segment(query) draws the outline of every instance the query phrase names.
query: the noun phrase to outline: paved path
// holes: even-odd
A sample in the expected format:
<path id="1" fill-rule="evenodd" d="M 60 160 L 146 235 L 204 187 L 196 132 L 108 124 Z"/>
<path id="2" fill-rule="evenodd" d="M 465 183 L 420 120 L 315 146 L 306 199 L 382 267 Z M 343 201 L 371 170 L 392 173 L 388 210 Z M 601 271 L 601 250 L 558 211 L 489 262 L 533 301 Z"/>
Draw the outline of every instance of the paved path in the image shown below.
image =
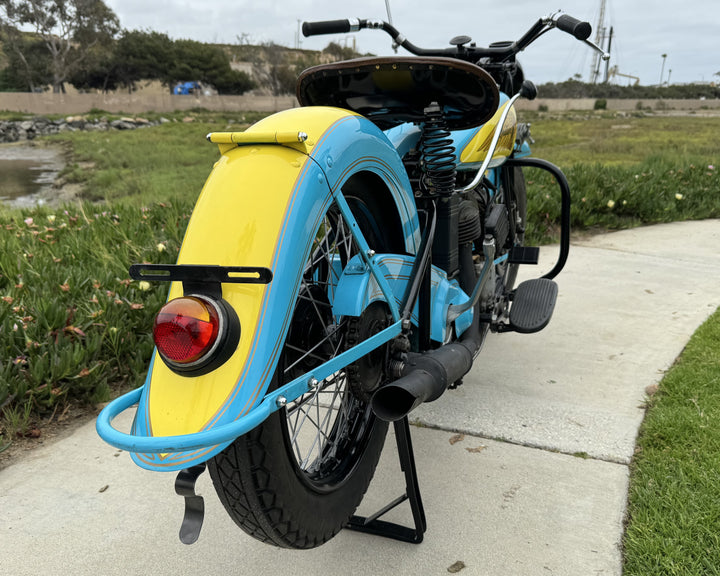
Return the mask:
<path id="1" fill-rule="evenodd" d="M 174 475 L 146 472 L 134 466 L 128 457 L 98 440 L 92 422 L 59 443 L 38 449 L 21 462 L 0 472 L 0 565 L 3 575 L 284 574 L 441 575 L 458 562 L 464 563 L 461 575 L 618 575 L 621 571 L 620 545 L 630 463 L 647 385 L 657 383 L 696 329 L 720 304 L 720 221 L 671 224 L 599 236 L 575 243 L 566 269 L 559 278 L 560 296 L 554 319 L 544 332 L 529 336 L 510 334 L 491 336 L 476 367 L 463 386 L 413 413 L 413 438 L 429 528 L 423 543 L 416 546 L 345 531 L 324 547 L 308 552 L 285 551 L 259 544 L 234 526 L 217 500 L 206 474 L 198 484 L 206 497 L 206 521 L 199 541 L 188 548 L 177 539 L 183 504 L 173 491 Z M 361 511 L 370 512 L 399 493 L 401 480 L 393 443 L 389 444 Z M 409 520 L 407 508 L 392 512 L 399 520 Z"/>

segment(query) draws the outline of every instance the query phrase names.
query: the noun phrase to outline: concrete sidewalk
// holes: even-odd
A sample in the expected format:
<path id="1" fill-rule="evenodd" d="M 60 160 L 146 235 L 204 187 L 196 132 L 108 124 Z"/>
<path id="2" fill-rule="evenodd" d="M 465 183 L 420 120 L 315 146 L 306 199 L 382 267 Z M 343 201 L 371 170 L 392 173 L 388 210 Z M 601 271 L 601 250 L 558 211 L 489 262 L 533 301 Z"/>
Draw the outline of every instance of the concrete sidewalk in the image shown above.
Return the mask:
<path id="1" fill-rule="evenodd" d="M 197 544 L 184 547 L 177 536 L 183 511 L 183 500 L 174 494 L 174 474 L 151 473 L 135 467 L 128 456 L 101 442 L 92 422 L 60 442 L 36 450 L 19 463 L 0 471 L 0 569 L 4 575 L 283 574 L 442 575 L 453 565 L 466 575 L 620 574 L 622 529 L 629 469 L 647 385 L 659 382 L 693 332 L 720 304 L 720 220 L 664 225 L 594 237 L 574 243 L 566 269 L 559 277 L 560 295 L 553 322 L 537 335 L 491 335 L 475 367 L 461 387 L 413 413 L 413 442 L 429 528 L 421 545 L 406 544 L 345 530 L 324 547 L 307 552 L 281 550 L 256 542 L 233 524 L 214 495 L 207 473 L 197 483 L 206 500 L 205 526 Z M 389 438 L 381 464 L 360 511 L 370 513 L 403 491 L 394 442 Z M 391 513 L 396 520 L 411 521 L 406 504 Z M 117 427 L 129 426 L 128 416 L 121 417 Z"/>

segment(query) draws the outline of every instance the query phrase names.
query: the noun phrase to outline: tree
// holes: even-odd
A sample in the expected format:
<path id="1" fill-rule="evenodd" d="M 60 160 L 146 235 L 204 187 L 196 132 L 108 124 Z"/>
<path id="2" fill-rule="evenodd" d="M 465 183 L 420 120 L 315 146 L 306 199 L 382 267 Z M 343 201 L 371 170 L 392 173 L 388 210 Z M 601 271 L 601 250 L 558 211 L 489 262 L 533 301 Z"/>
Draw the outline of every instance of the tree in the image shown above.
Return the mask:
<path id="1" fill-rule="evenodd" d="M 169 86 L 181 81 L 197 81 L 212 85 L 222 94 L 240 94 L 252 88 L 254 84 L 250 78 L 243 72 L 232 70 L 227 54 L 221 48 L 190 40 L 176 40 L 174 45 L 172 65 L 167 68 L 161 79 Z"/>
<path id="2" fill-rule="evenodd" d="M 5 66 L 0 75 L 0 91 L 36 92 L 52 82 L 51 60 L 43 42 L 32 37 L 28 33 L 23 33 L 14 28 L 0 29 L 0 36 L 5 54 Z"/>
<path id="3" fill-rule="evenodd" d="M 82 60 L 76 65 L 68 76 L 67 81 L 79 90 L 98 90 L 105 92 L 117 89 L 120 83 L 115 64 L 114 45 L 104 43 L 93 46 Z"/>
<path id="4" fill-rule="evenodd" d="M 197 81 L 212 85 L 222 94 L 241 94 L 254 86 L 247 74 L 232 70 L 227 56 L 221 48 L 189 40 L 174 41 L 165 34 L 153 31 L 123 30 L 109 53 L 104 55 L 96 47 L 90 52 L 83 65 L 70 78 L 71 83 L 79 88 L 112 89 L 120 85 L 132 92 L 139 81 L 158 80 L 170 88 L 178 82 L 187 81 Z"/>
<path id="5" fill-rule="evenodd" d="M 175 52 L 174 42 L 165 34 L 153 31 L 124 30 L 116 43 L 113 60 L 114 64 L 114 71 L 117 76 L 119 84 L 130 90 L 134 90 L 137 82 L 144 80 L 162 80 L 167 82 L 167 73 L 174 66 Z"/>
<path id="6" fill-rule="evenodd" d="M 53 92 L 64 91 L 64 84 L 73 70 L 88 54 L 92 47 L 101 42 L 110 41 L 119 29 L 119 22 L 113 11 L 101 0 L 0 0 L 0 26 L 6 30 L 10 28 L 29 29 L 37 35 L 44 43 L 51 56 Z"/>

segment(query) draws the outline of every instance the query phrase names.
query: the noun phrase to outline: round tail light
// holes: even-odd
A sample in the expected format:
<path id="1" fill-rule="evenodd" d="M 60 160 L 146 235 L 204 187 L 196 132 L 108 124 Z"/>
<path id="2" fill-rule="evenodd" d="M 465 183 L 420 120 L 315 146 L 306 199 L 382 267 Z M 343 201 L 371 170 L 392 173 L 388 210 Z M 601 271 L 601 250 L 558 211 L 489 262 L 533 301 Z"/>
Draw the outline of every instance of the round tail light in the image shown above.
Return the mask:
<path id="1" fill-rule="evenodd" d="M 237 316 L 232 308 L 226 302 L 201 295 L 192 295 L 174 299 L 163 306 L 154 321 L 153 336 L 159 355 L 171 369 L 184 375 L 200 375 L 216 368 L 231 356 L 238 343 L 240 328 Z"/>

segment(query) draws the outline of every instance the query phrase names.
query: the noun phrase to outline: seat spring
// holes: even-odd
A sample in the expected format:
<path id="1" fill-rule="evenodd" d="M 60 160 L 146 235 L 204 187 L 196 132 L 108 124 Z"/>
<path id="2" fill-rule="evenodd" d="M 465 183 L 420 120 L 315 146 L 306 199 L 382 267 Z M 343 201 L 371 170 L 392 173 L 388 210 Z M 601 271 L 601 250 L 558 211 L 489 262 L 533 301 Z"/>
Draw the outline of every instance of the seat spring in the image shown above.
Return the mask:
<path id="1" fill-rule="evenodd" d="M 431 193 L 442 196 L 450 195 L 455 191 L 456 175 L 456 158 L 454 146 L 442 112 L 439 107 L 433 107 L 425 110 L 425 121 L 422 138 L 422 158 L 426 175 L 426 183 Z"/>

